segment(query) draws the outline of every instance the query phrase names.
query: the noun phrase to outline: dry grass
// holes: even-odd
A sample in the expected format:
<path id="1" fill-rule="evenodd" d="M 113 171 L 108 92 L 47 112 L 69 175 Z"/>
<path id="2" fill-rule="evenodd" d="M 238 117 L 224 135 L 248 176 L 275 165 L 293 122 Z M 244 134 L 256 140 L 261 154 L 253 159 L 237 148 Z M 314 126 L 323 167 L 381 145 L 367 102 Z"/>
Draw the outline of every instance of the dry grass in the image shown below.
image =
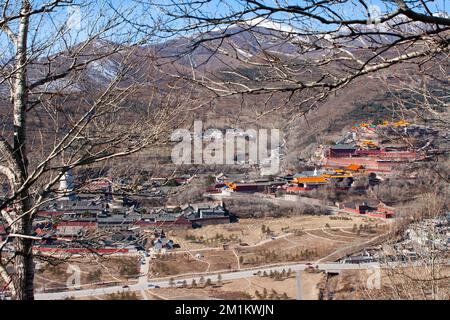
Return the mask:
<path id="1" fill-rule="evenodd" d="M 176 300 L 183 299 L 192 299 L 196 300 L 219 299 L 229 300 L 240 299 L 249 299 L 258 300 L 262 297 L 258 298 L 256 292 L 262 296 L 266 293 L 265 299 L 272 299 L 281 298 L 296 299 L 297 295 L 295 274 L 280 281 L 272 279 L 268 277 L 253 276 L 249 278 L 226 281 L 223 282 L 222 286 L 210 287 L 197 286 L 196 288 L 166 288 L 151 290 L 148 292 L 162 299 L 172 299 Z M 319 296 L 319 291 L 318 286 L 324 276 L 323 273 L 312 273 L 302 272 L 301 276 L 303 292 L 303 299 L 312 300 L 317 300 Z"/>
<path id="2" fill-rule="evenodd" d="M 206 226 L 200 229 L 171 231 L 169 237 L 182 244 L 179 254 L 172 253 L 173 257 L 165 257 L 154 262 L 153 277 L 159 277 L 186 273 L 207 272 L 245 268 L 285 262 L 301 262 L 314 261 L 327 256 L 339 249 L 365 242 L 378 235 L 385 232 L 385 224 L 380 220 L 361 217 L 354 217 L 350 220 L 342 220 L 332 219 L 328 216 L 303 216 L 287 218 L 243 219 L 238 223 L 222 225 L 214 225 Z M 372 232 L 367 231 L 355 232 L 362 225 L 371 226 Z"/>
<path id="3" fill-rule="evenodd" d="M 220 225 L 213 225 L 205 226 L 199 229 L 177 230 L 170 231 L 168 234 L 175 242 L 180 244 L 183 250 L 187 250 L 200 249 L 210 247 L 218 247 L 223 245 L 223 243 L 245 243 L 251 246 L 269 239 L 273 236 L 280 236 L 300 230 L 306 230 L 323 228 L 328 224 L 331 229 L 338 228 L 347 228 L 350 232 L 354 224 L 368 224 L 372 225 L 379 224 L 384 224 L 379 220 L 362 217 L 352 217 L 351 220 L 331 220 L 329 216 L 299 216 L 297 217 L 269 218 L 255 219 L 241 219 L 239 223 Z M 269 234 L 262 232 L 263 225 L 272 232 Z M 195 237 L 201 241 L 197 242 L 187 239 L 187 237 Z M 215 241 L 219 235 L 225 241 Z"/>
<path id="4" fill-rule="evenodd" d="M 183 253 L 179 254 L 169 254 L 156 259 L 151 262 L 150 271 L 150 276 L 159 277 L 163 277 L 187 273 L 206 272 L 208 267 L 208 263 L 198 260 L 188 253 Z"/>
<path id="5" fill-rule="evenodd" d="M 35 285 L 37 289 L 45 287 L 45 289 L 60 288 L 65 288 L 67 280 L 74 270 L 70 270 L 70 265 L 80 268 L 81 274 L 81 285 L 84 286 L 94 283 L 105 282 L 126 282 L 130 280 L 129 275 L 133 274 L 138 275 L 139 271 L 139 258 L 136 256 L 115 256 L 114 257 L 92 258 L 88 257 L 78 258 L 73 257 L 67 261 L 54 265 L 47 263 L 41 264 L 41 268 L 36 272 L 35 279 Z"/>
<path id="6" fill-rule="evenodd" d="M 131 292 L 119 293 L 119 292 L 113 295 L 100 295 L 96 296 L 80 297 L 75 298 L 75 300 L 143 300 L 143 298 L 140 292 L 134 291 L 136 292 Z"/>

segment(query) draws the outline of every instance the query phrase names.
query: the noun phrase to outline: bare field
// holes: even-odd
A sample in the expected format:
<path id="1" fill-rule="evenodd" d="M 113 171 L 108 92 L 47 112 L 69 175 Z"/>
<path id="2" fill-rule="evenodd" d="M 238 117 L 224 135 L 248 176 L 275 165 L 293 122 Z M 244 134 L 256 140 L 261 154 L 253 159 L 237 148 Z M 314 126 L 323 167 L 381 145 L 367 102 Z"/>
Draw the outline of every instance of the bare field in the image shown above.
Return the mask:
<path id="1" fill-rule="evenodd" d="M 53 265 L 49 263 L 42 263 L 36 272 L 35 279 L 35 285 L 38 291 L 42 290 L 61 289 L 66 288 L 69 277 L 75 273 L 79 268 L 80 274 L 80 283 L 83 288 L 89 287 L 89 285 L 94 283 L 98 284 L 104 282 L 105 284 L 131 282 L 136 281 L 132 278 L 139 274 L 139 258 L 135 256 L 115 256 L 111 257 L 104 257 L 100 258 L 96 257 L 89 257 L 77 258 L 73 257 L 66 261 Z"/>
<path id="2" fill-rule="evenodd" d="M 228 269 L 238 269 L 238 262 L 237 257 L 232 250 L 215 250 L 213 251 L 202 251 L 200 259 L 205 262 L 209 264 L 208 265 L 207 272 L 216 271 Z"/>
<path id="3" fill-rule="evenodd" d="M 226 250 L 220 249 L 218 250 L 204 250 L 197 252 L 182 252 L 167 254 L 158 259 L 152 260 L 150 268 L 151 269 L 150 278 L 155 277 L 163 277 L 182 274 L 198 273 L 219 271 L 222 270 L 233 270 L 238 269 L 238 259 L 232 250 Z"/>
<path id="4" fill-rule="evenodd" d="M 202 272 L 206 272 L 208 267 L 208 263 L 195 258 L 194 256 L 188 253 L 180 253 L 176 254 L 174 253 L 172 254 L 167 254 L 160 257 L 151 261 L 150 269 L 149 273 L 150 277 L 165 277 L 175 275 L 193 273 Z"/>
<path id="5" fill-rule="evenodd" d="M 297 299 L 296 277 L 294 276 L 281 280 L 275 280 L 268 277 L 261 277 L 257 276 L 245 279 L 241 279 L 224 283 L 224 284 L 221 290 L 226 291 L 231 291 L 242 290 L 247 294 L 252 296 L 252 299 L 275 299 L 279 298 L 288 299 Z M 310 300 L 317 300 L 319 296 L 319 292 L 318 285 L 324 276 L 323 273 L 313 273 L 301 272 L 302 294 L 303 299 Z"/>
<path id="6" fill-rule="evenodd" d="M 292 236 L 277 240 L 272 241 L 256 247 L 243 247 L 235 250 L 241 258 L 241 267 L 250 267 L 268 264 L 287 262 L 293 262 L 312 261 L 329 254 L 341 247 L 337 243 L 323 240 L 322 241 L 304 234 L 304 236 Z"/>
<path id="7" fill-rule="evenodd" d="M 380 220 L 363 217 L 353 217 L 345 219 L 338 219 L 332 216 L 301 216 L 286 218 L 241 219 L 239 223 L 206 226 L 200 229 L 180 230 L 170 231 L 169 237 L 181 245 L 181 249 L 153 262 L 153 276 L 168 276 L 180 274 L 196 273 L 239 269 L 286 262 L 305 262 L 314 261 L 323 258 L 340 249 L 365 242 L 385 232 L 386 224 Z"/>
<path id="8" fill-rule="evenodd" d="M 351 217 L 350 220 L 333 220 L 328 216 L 299 216 L 297 217 L 275 218 L 249 219 L 240 219 L 238 223 L 205 226 L 199 229 L 177 230 L 172 230 L 168 234 L 175 242 L 180 244 L 183 250 L 191 250 L 215 247 L 219 247 L 225 244 L 235 244 L 244 243 L 250 246 L 259 244 L 272 238 L 282 236 L 291 233 L 325 228 L 336 229 L 336 237 L 348 235 L 338 230 L 345 227 L 345 231 L 350 232 L 354 226 L 365 225 L 384 225 L 384 221 L 362 217 Z M 262 232 L 264 228 L 267 232 Z"/>
<path id="9" fill-rule="evenodd" d="M 166 300 L 205 300 L 218 299 L 231 300 L 248 299 L 250 298 L 240 291 L 221 291 L 220 289 L 208 287 L 205 288 L 199 287 L 195 288 L 165 288 L 154 290 L 149 290 L 149 294 L 161 299 Z"/>
<path id="10" fill-rule="evenodd" d="M 123 291 L 125 292 L 118 292 L 113 294 L 105 295 L 91 296 L 75 298 L 70 300 L 142 300 L 144 299 L 140 292 L 134 291 L 136 292 L 129 292 Z"/>
<path id="11" fill-rule="evenodd" d="M 167 288 L 151 290 L 147 291 L 151 294 L 162 299 L 192 299 L 197 300 L 220 299 L 250 299 L 254 300 L 289 299 L 297 299 L 296 279 L 294 274 L 288 278 L 281 280 L 275 280 L 269 277 L 254 276 L 249 278 L 225 281 L 219 286 L 199 286 L 192 288 L 189 283 L 187 288 Z M 313 273 L 301 272 L 303 299 L 310 300 L 317 300 L 319 297 L 319 285 L 324 277 L 324 273 Z"/>

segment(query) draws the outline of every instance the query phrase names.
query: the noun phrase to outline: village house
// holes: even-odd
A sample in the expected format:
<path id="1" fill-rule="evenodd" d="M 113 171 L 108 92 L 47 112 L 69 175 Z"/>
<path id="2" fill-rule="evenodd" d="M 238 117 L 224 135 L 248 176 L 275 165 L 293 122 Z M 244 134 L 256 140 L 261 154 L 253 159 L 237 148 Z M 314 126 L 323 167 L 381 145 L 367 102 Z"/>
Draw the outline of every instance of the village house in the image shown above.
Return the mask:
<path id="1" fill-rule="evenodd" d="M 77 238 L 81 239 L 88 234 L 99 230 L 108 231 L 110 235 L 97 241 L 95 250 L 104 250 L 114 252 L 130 252 L 130 250 L 141 250 L 142 246 L 132 239 L 143 231 L 158 228 L 194 228 L 209 224 L 228 223 L 235 221 L 234 215 L 230 214 L 222 203 L 199 203 L 189 204 L 182 207 L 170 207 L 138 208 L 138 204 L 131 201 L 116 201 L 102 196 L 93 198 L 93 197 L 75 195 L 71 198 L 58 199 L 47 203 L 41 207 L 33 226 L 34 232 L 45 240 L 35 244 L 36 250 L 46 252 L 64 251 L 69 252 L 80 252 L 86 249 L 71 245 L 67 246 L 63 238 Z M 173 247 L 173 243 L 161 237 L 160 241 L 154 244 L 162 249 L 169 249 Z M 0 227 L 0 237 L 4 238 L 5 229 Z M 130 236 L 122 239 L 123 234 L 130 234 Z M 130 206 L 125 205 L 125 202 L 130 203 Z"/>
<path id="2" fill-rule="evenodd" d="M 228 223 L 233 221 L 234 216 L 229 213 L 222 203 L 195 203 L 186 205 L 181 208 L 186 218 L 191 222 L 193 227 L 199 227 L 205 225 L 213 224 Z"/>
<path id="3" fill-rule="evenodd" d="M 55 216 L 64 217 L 79 218 L 96 217 L 100 213 L 104 212 L 108 206 L 106 202 L 99 199 L 85 199 L 83 200 L 57 200 L 50 202 L 45 205 L 40 207 L 39 216 L 42 217 L 50 217 Z"/>
<path id="4" fill-rule="evenodd" d="M 230 192 L 253 193 L 269 193 L 278 187 L 283 186 L 287 181 L 280 179 L 276 180 L 262 179 L 260 180 L 256 180 L 245 182 L 230 182 L 218 183 L 211 187 L 207 189 L 207 193 L 216 194 L 220 193 L 222 194 L 226 194 Z"/>
<path id="5" fill-rule="evenodd" d="M 56 235 L 59 237 L 70 237 L 68 238 L 76 237 L 80 237 L 84 235 L 89 231 L 94 231 L 97 227 L 97 223 L 92 221 L 62 221 L 56 224 Z"/>
<path id="6" fill-rule="evenodd" d="M 369 204 L 365 202 L 361 203 L 353 201 L 354 202 L 340 203 L 337 205 L 340 210 L 340 212 L 360 215 L 364 215 L 374 217 L 386 219 L 395 217 L 395 209 L 384 204 L 385 203 Z"/>
<path id="7" fill-rule="evenodd" d="M 355 145 L 353 144 L 346 145 L 342 144 L 338 144 L 340 145 L 334 145 L 329 148 L 328 151 L 327 157 L 331 158 L 350 157 L 354 155 L 355 155 L 357 149 Z"/>
<path id="8" fill-rule="evenodd" d="M 162 251 L 163 249 L 168 250 L 170 250 L 179 247 L 179 245 L 175 244 L 172 240 L 165 237 L 159 237 L 153 241 L 153 248 L 152 246 L 153 252 L 158 253 Z"/>
<path id="9" fill-rule="evenodd" d="M 129 230 L 137 221 L 141 220 L 141 214 L 132 208 L 117 208 L 105 211 L 97 215 L 97 228 L 102 229 L 113 231 L 113 230 L 118 231 Z"/>
<path id="10" fill-rule="evenodd" d="M 289 185 L 285 187 L 286 192 L 289 193 L 295 193 L 300 191 L 304 191 L 313 190 L 328 184 L 328 180 L 323 177 L 320 176 L 316 177 L 304 177 L 294 178 L 293 183 L 293 185 Z"/>
<path id="11" fill-rule="evenodd" d="M 221 173 L 215 176 L 216 183 L 234 182 L 244 182 L 248 180 L 249 178 L 250 177 L 246 174 L 227 174 Z"/>
<path id="12" fill-rule="evenodd" d="M 192 228 L 192 223 L 186 219 L 182 212 L 176 213 L 168 213 L 162 210 L 157 214 L 152 214 L 143 219 L 137 223 L 141 228 L 153 227 L 174 228 Z"/>
<path id="13" fill-rule="evenodd" d="M 175 228 L 185 228 L 198 227 L 210 224 L 229 223 L 234 221 L 235 217 L 226 210 L 222 203 L 214 203 L 199 203 L 189 204 L 179 207 L 152 208 L 147 213 L 142 215 L 141 220 L 137 223 L 141 228 L 152 227 Z"/>

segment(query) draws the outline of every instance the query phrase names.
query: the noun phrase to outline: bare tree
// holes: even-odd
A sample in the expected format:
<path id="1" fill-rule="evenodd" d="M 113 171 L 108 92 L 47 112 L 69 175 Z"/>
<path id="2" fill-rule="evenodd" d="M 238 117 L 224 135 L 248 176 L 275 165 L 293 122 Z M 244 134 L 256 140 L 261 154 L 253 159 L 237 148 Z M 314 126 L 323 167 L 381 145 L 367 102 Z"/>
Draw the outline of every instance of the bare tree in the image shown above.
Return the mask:
<path id="1" fill-rule="evenodd" d="M 150 1 L 150 5 L 159 4 L 160 10 L 167 16 L 166 30 L 169 35 L 174 32 L 186 36 L 187 44 L 171 57 L 177 61 L 184 58 L 191 71 L 180 69 L 173 71 L 171 75 L 195 82 L 214 98 L 259 96 L 264 107 L 257 110 L 258 118 L 270 113 L 290 109 L 291 119 L 297 119 L 346 86 L 359 78 L 371 75 L 383 70 L 394 70 L 400 65 L 412 64 L 419 65 L 435 59 L 448 60 L 450 18 L 444 13 L 445 8 L 431 1 L 385 1 L 374 6 L 368 1 L 353 0 L 343 1 L 212 1 L 208 0 L 194 1 Z M 212 60 L 220 67 L 207 67 Z"/>
<path id="2" fill-rule="evenodd" d="M 54 0 L 46 2 L 26 0 L 14 1 L 0 1 L 0 42 L 4 48 L 0 55 L 0 89 L 9 99 L 1 99 L 2 111 L 1 117 L 3 129 L 0 135 L 0 173 L 7 179 L 8 191 L 0 203 L 1 214 L 0 221 L 6 232 L 6 239 L 0 243 L 0 274 L 15 299 L 34 299 L 33 280 L 34 276 L 33 243 L 42 239 L 33 235 L 33 221 L 42 205 L 60 196 L 54 192 L 54 186 L 67 171 L 82 167 L 91 166 L 135 153 L 160 140 L 170 127 L 182 121 L 181 109 L 188 99 L 189 93 L 181 99 L 176 93 L 176 84 L 163 90 L 158 84 L 151 62 L 153 57 L 140 51 L 141 45 L 146 43 L 156 33 L 143 35 L 129 26 L 129 20 L 137 21 L 138 13 L 133 6 L 119 5 L 105 1 L 88 1 Z M 11 243 L 13 252 L 4 253 L 3 249 Z"/>
<path id="3" fill-rule="evenodd" d="M 0 273 L 16 299 L 33 299 L 33 242 L 42 240 L 33 234 L 33 221 L 42 205 L 57 197 L 54 186 L 68 170 L 92 166 L 136 153 L 160 140 L 166 131 L 183 122 L 186 117 L 182 112 L 192 99 L 196 105 L 189 113 L 209 104 L 212 99 L 255 95 L 264 97 L 264 108 L 258 110 L 258 118 L 283 108 L 290 111 L 291 120 L 303 115 L 336 92 L 359 78 L 406 64 L 422 65 L 441 59 L 448 59 L 450 18 L 439 14 L 432 1 L 385 1 L 385 7 L 373 8 L 368 1 L 305 1 L 289 4 L 285 1 L 228 1 L 220 0 L 174 1 L 138 1 L 122 4 L 115 1 L 51 0 L 47 2 L 27 0 L 15 1 L 0 1 L 0 39 L 3 49 L 0 53 L 0 91 L 8 99 L 1 99 L 0 172 L 7 182 L 7 191 L 0 203 L 1 222 L 5 227 L 6 239 L 0 243 Z M 152 55 L 140 45 L 175 35 L 186 37 L 188 41 L 174 51 L 159 46 Z M 246 34 L 242 45 L 234 42 L 231 37 Z M 206 66 L 213 58 L 219 67 L 211 70 Z M 8 244 L 12 244 L 12 252 L 2 253 Z M 159 76 L 168 74 L 174 77 L 173 82 Z M 160 9 L 159 14 L 152 14 L 155 7 Z"/>
<path id="4" fill-rule="evenodd" d="M 426 63 L 419 66 L 409 66 L 395 72 L 394 73 L 385 71 L 378 75 L 390 95 L 391 109 L 394 112 L 401 118 L 408 117 L 417 119 L 417 122 L 426 123 L 431 125 L 435 128 L 441 130 L 448 128 L 450 119 L 449 110 L 449 104 L 450 98 L 448 72 L 449 68 L 448 61 L 448 56 L 444 56 L 440 59 L 434 59 L 432 63 Z"/>

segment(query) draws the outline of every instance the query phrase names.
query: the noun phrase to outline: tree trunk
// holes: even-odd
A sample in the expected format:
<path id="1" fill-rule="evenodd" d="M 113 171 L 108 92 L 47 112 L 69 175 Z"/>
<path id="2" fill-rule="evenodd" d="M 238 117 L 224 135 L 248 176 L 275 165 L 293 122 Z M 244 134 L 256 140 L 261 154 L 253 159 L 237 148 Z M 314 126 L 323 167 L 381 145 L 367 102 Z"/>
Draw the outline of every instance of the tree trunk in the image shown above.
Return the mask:
<path id="1" fill-rule="evenodd" d="M 19 21 L 19 27 L 16 44 L 15 66 L 17 71 L 14 75 L 13 95 L 14 138 L 13 150 L 20 172 L 15 174 L 19 176 L 15 188 L 16 193 L 20 189 L 27 178 L 28 165 L 26 145 L 26 111 L 28 98 L 27 77 L 27 41 L 29 29 L 29 15 L 31 8 L 28 0 L 22 0 L 21 17 Z M 12 227 L 12 231 L 19 236 L 14 238 L 14 246 L 15 250 L 14 265 L 13 283 L 16 293 L 15 299 L 20 300 L 34 300 L 33 286 L 34 274 L 34 268 L 32 252 L 32 240 L 27 238 L 19 237 L 22 235 L 28 236 L 32 234 L 32 221 L 31 214 L 22 215 L 30 209 L 31 198 L 28 191 L 22 191 L 19 198 L 14 204 L 14 209 L 17 216 L 23 215 Z"/>
<path id="2" fill-rule="evenodd" d="M 23 0 L 21 14 L 23 15 L 20 19 L 19 26 L 19 30 L 16 42 L 16 46 L 15 65 L 16 71 L 14 75 L 13 94 L 13 108 L 14 142 L 13 148 L 16 156 L 18 156 L 23 175 L 26 176 L 28 163 L 26 155 L 26 109 L 28 97 L 27 78 L 27 43 L 29 27 L 29 16 L 30 6 L 28 0 Z"/>
<path id="3" fill-rule="evenodd" d="M 34 266 L 32 252 L 32 244 L 33 240 L 25 238 L 14 238 L 14 249 L 15 251 L 14 264 L 13 285 L 16 292 L 15 300 L 34 300 Z M 26 215 L 17 222 L 12 229 L 13 233 L 27 235 L 31 235 L 32 231 L 32 222 L 28 215 Z M 21 204 L 22 209 L 21 212 L 28 210 L 27 205 Z M 26 199 L 25 202 L 29 202 Z"/>

